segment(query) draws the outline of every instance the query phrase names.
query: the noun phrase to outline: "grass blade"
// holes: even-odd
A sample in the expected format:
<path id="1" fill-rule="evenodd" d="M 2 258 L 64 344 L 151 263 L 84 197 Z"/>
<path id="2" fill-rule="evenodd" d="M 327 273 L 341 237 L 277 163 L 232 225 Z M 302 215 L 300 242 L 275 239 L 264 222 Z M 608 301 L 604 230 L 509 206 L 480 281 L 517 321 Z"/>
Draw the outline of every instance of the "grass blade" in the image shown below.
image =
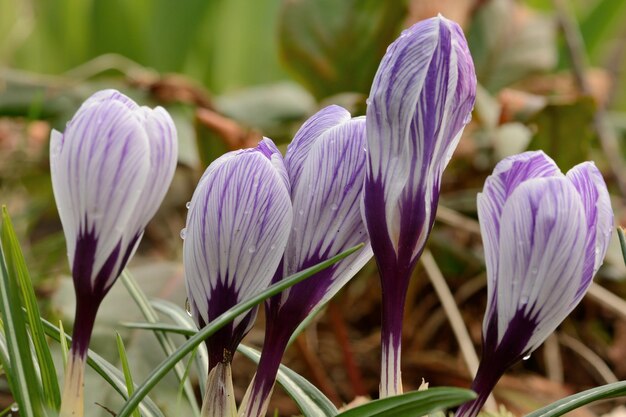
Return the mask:
<path id="1" fill-rule="evenodd" d="M 116 367 L 91 350 L 88 350 L 87 364 L 95 371 L 114 389 L 126 400 L 128 395 L 123 375 Z M 145 397 L 139 405 L 139 408 L 144 417 L 165 417 L 156 405 L 149 397 Z M 41 320 L 46 334 L 54 340 L 58 342 L 62 340 L 60 329 L 53 325 L 53 324 L 42 318 Z M 71 337 L 64 333 L 66 343 L 71 342 Z"/>
<path id="2" fill-rule="evenodd" d="M 183 358 L 207 338 L 231 321 L 268 298 L 330 266 L 362 248 L 364 244 L 360 244 L 344 252 L 314 266 L 306 269 L 272 285 L 254 297 L 231 308 L 202 329 L 183 344 L 171 355 L 152 371 L 145 381 L 130 398 L 116 417 L 129 417 L 132 412 L 145 395 Z"/>
<path id="3" fill-rule="evenodd" d="M 0 241 L 0 310 L 5 328 L 5 333 L 9 362 L 1 364 L 13 381 L 13 395 L 20 408 L 20 414 L 25 417 L 38 417 L 44 415 L 40 382 L 31 359 L 30 341 L 26 328 L 26 322 L 21 310 L 19 290 L 13 274 L 7 269 L 6 254 L 7 248 Z M 6 227 L 3 223 L 3 234 Z"/>
<path id="4" fill-rule="evenodd" d="M 6 207 L 2 206 L 2 230 L 1 237 L 2 245 L 5 251 L 5 257 L 9 273 L 18 284 L 22 302 L 27 312 L 27 319 L 32 340 L 40 369 L 44 400 L 49 408 L 57 411 L 60 406 L 60 394 L 56 370 L 40 319 L 40 312 L 26 263 L 8 213 Z"/>
<path id="5" fill-rule="evenodd" d="M 477 395 L 472 391 L 458 388 L 438 387 L 429 389 L 422 391 L 415 391 L 400 395 L 372 401 L 366 404 L 345 411 L 337 415 L 337 417 L 407 417 L 422 416 L 451 407 L 459 405 L 467 401 L 474 399 Z"/>
<path id="6" fill-rule="evenodd" d="M 622 381 L 613 383 L 590 389 L 567 397 L 555 402 L 532 413 L 525 416 L 527 417 L 557 417 L 595 401 L 605 399 L 618 397 L 626 395 L 626 381 Z"/>
<path id="7" fill-rule="evenodd" d="M 147 321 L 151 323 L 155 323 L 159 322 L 159 316 L 150 303 L 147 297 L 131 274 L 125 269 L 120 278 L 131 296 L 141 311 Z M 190 382 L 184 378 L 185 370 L 184 365 L 177 363 L 174 369 L 180 383 L 183 384 L 183 389 L 195 416 L 200 416 L 200 410 L 198 406 L 193 388 Z M 160 332 L 153 332 L 166 356 L 170 355 L 175 351 L 176 346 L 170 337 L 166 333 Z"/>
<path id="8" fill-rule="evenodd" d="M 129 366 L 127 357 L 126 352 L 123 341 L 120 335 L 116 331 L 116 340 L 118 351 L 122 366 L 123 374 L 125 379 L 128 395 L 132 395 L 134 391 L 134 387 L 132 375 Z M 137 408 L 133 413 L 133 417 L 141 417 L 140 412 Z"/>

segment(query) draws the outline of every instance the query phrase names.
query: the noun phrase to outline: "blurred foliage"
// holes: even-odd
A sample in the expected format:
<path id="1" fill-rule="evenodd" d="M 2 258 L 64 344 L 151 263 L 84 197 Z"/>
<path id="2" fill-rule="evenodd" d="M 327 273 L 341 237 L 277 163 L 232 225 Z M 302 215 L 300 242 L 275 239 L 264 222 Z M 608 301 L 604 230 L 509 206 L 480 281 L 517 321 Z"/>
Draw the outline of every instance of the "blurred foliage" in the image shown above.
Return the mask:
<path id="1" fill-rule="evenodd" d="M 179 264 L 181 246 L 178 236 L 186 215 L 185 206 L 204 167 L 225 151 L 253 145 L 262 135 L 274 138 L 283 150 L 301 123 L 322 105 L 343 104 L 356 115 L 364 114 L 369 85 L 388 44 L 410 23 L 441 13 L 462 23 L 475 63 L 480 87 L 473 118 L 444 177 L 442 204 L 471 217 L 475 216 L 475 196 L 497 159 L 528 149 L 545 149 L 564 170 L 585 159 L 594 159 L 607 178 L 612 191 L 617 189 L 613 172 L 592 124 L 598 109 L 606 109 L 624 155 L 626 151 L 626 71 L 622 71 L 626 57 L 626 0 L 340 0 L 0 0 L 0 197 L 9 205 L 40 300 L 49 300 L 66 317 L 71 316 L 73 294 L 69 280 L 58 282 L 59 271 L 67 271 L 64 242 L 52 196 L 46 155 L 50 128 L 62 129 L 81 102 L 95 90 L 116 87 L 143 104 L 166 106 L 178 128 L 180 145 L 179 168 L 163 206 L 147 229 L 136 260 L 149 259 L 151 269 L 141 281 L 157 297 L 166 292 L 182 306 Z M 464 375 L 451 353 L 457 345 L 443 324 L 445 319 L 426 283 L 415 279 L 406 310 L 414 322 L 425 323 L 421 332 L 408 332 L 407 372 L 430 374 L 434 384 L 458 385 Z M 477 237 L 453 227 L 436 227 L 429 242 L 453 290 L 470 300 L 468 283 L 484 283 L 482 251 Z M 369 281 L 356 279 L 346 291 L 344 312 L 350 328 L 363 372 L 376 373 L 377 336 L 370 337 L 378 324 L 378 288 Z M 621 378 L 626 378 L 622 352 L 626 352 L 626 327 L 607 325 L 598 307 L 590 309 L 588 325 L 565 327 L 597 349 Z M 554 6 L 564 3 L 582 37 L 583 76 L 590 86 L 584 95 L 576 79 Z M 111 348 L 111 329 L 126 313 L 112 300 L 105 306 L 95 344 Z M 146 374 L 159 352 L 143 355 L 151 340 L 128 346 L 132 364 Z M 617 239 L 600 274 L 621 280 L 625 273 Z M 483 300 L 463 304 L 463 312 L 476 342 L 479 338 Z M 564 392 L 525 379 L 526 388 L 512 387 L 523 398 L 511 407 L 519 411 L 537 391 Z M 318 345 L 323 359 L 341 367 L 342 360 L 332 342 Z M 570 384 L 588 383 L 583 366 L 566 370 Z M 614 199 L 617 221 L 626 221 L 621 199 Z M 534 357 L 523 366 L 541 371 L 545 365 Z M 337 381 L 343 399 L 350 400 L 352 392 Z M 617 282 L 611 290 L 625 296 L 626 288 Z M 431 359 L 447 349 L 445 364 Z M 332 379 L 345 382 L 339 371 Z M 372 275 L 376 267 L 370 266 L 364 274 Z M 117 301 L 123 291 L 114 287 Z"/>

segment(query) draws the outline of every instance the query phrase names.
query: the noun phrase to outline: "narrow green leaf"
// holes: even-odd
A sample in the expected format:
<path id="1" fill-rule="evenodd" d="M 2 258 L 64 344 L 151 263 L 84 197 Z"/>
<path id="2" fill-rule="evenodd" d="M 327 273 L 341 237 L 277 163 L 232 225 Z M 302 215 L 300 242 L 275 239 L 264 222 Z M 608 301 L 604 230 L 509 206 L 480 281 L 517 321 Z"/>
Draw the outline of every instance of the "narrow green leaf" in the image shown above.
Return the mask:
<path id="1" fill-rule="evenodd" d="M 132 375 L 129 366 L 125 348 L 124 343 L 119 333 L 116 331 L 116 340 L 118 351 L 122 366 L 123 373 L 127 389 L 128 395 L 132 395 L 134 391 L 134 385 Z M 133 413 L 133 417 L 141 417 L 139 409 L 136 409 Z"/>
<path id="2" fill-rule="evenodd" d="M 69 347 L 66 338 L 60 338 L 60 342 L 64 367 L 65 369 L 67 366 L 67 361 L 69 353 Z M 65 334 L 64 328 L 61 320 L 59 320 L 59 334 Z"/>
<path id="3" fill-rule="evenodd" d="M 20 408 L 20 414 L 25 417 L 38 417 L 44 415 L 40 382 L 34 367 L 31 357 L 30 342 L 26 328 L 26 322 L 21 311 L 20 298 L 16 280 L 7 268 L 6 257 L 7 249 L 1 241 L 0 244 L 0 310 L 5 328 L 5 335 L 7 343 L 9 363 L 1 363 L 11 375 L 13 382 L 13 395 Z M 3 224 L 3 233 L 7 226 Z"/>
<path id="4" fill-rule="evenodd" d="M 6 207 L 2 206 L 2 231 L 1 235 L 2 245 L 5 250 L 5 254 L 8 270 L 17 282 L 23 304 L 27 312 L 27 318 L 34 347 L 37 356 L 43 388 L 44 399 L 48 407 L 54 410 L 58 410 L 60 406 L 60 394 L 56 370 L 40 319 L 40 312 L 26 263 Z"/>
<path id="5" fill-rule="evenodd" d="M 182 328 L 193 331 L 193 334 L 197 333 L 197 326 L 187 311 L 180 306 L 171 302 L 159 299 L 152 300 L 153 307 L 160 313 L 173 320 L 175 324 L 180 325 Z M 199 376 L 199 384 L 200 392 L 206 392 L 206 387 L 209 363 L 208 352 L 207 348 L 205 344 L 200 344 L 194 349 L 196 370 Z"/>
<path id="6" fill-rule="evenodd" d="M 617 226 L 617 231 L 621 248 L 623 258 L 625 263 L 626 263 L 626 238 L 624 230 L 621 226 Z"/>
<path id="7" fill-rule="evenodd" d="M 337 415 L 337 417 L 410 417 L 421 416 L 451 407 L 456 406 L 473 399 L 476 397 L 474 392 L 466 389 L 442 387 L 437 387 L 421 391 L 415 391 L 400 395 L 372 401 L 368 403 L 348 410 Z"/>
<path id="8" fill-rule="evenodd" d="M 305 417 L 329 417 L 336 416 L 338 412 L 336 408 L 330 400 L 306 379 L 284 365 L 281 364 L 277 375 L 277 380 L 292 399 L 294 400 Z M 250 347 L 243 345 L 239 345 L 238 351 L 258 365 L 260 358 L 260 352 Z"/>
<path id="9" fill-rule="evenodd" d="M 125 399 L 129 398 L 123 375 L 116 367 L 91 350 L 88 350 L 87 364 L 95 371 L 114 389 Z M 153 401 L 149 397 L 145 397 L 142 401 L 139 407 L 144 417 L 165 417 Z M 53 325 L 53 324 L 42 318 L 41 321 L 47 335 L 57 342 L 61 342 L 62 339 L 60 329 Z M 64 333 L 64 338 L 66 342 L 71 342 L 71 337 Z"/>
<path id="10" fill-rule="evenodd" d="M 124 270 L 120 278 L 131 296 L 141 311 L 145 319 L 151 323 L 156 323 L 160 321 L 157 313 L 151 305 L 149 300 L 132 275 L 128 270 Z M 184 379 L 185 370 L 183 364 L 177 363 L 174 369 L 179 382 L 183 384 L 184 391 L 193 412 L 195 416 L 199 416 L 200 412 L 192 385 L 189 381 Z M 168 337 L 166 333 L 160 332 L 153 332 L 166 356 L 172 355 L 176 348 L 174 342 Z"/>
<path id="11" fill-rule="evenodd" d="M 594 388 L 572 395 L 555 402 L 532 413 L 525 416 L 527 417 L 557 417 L 595 401 L 623 396 L 626 396 L 626 381 L 622 381 L 613 383 Z"/>
<path id="12" fill-rule="evenodd" d="M 154 332 L 165 332 L 179 334 L 191 337 L 196 334 L 198 334 L 196 330 L 184 328 L 177 325 L 173 325 L 162 323 L 154 323 L 132 322 L 122 322 L 120 324 L 126 327 L 136 329 L 150 330 Z"/>
<path id="13" fill-rule="evenodd" d="M 292 275 L 276 283 L 252 298 L 243 302 L 228 310 L 202 329 L 188 340 L 151 372 L 145 381 L 129 399 L 120 411 L 116 417 L 128 417 L 141 400 L 177 363 L 206 339 L 228 323 L 268 298 L 330 266 L 362 248 L 364 244 L 360 244 L 344 252 L 314 266 Z"/>

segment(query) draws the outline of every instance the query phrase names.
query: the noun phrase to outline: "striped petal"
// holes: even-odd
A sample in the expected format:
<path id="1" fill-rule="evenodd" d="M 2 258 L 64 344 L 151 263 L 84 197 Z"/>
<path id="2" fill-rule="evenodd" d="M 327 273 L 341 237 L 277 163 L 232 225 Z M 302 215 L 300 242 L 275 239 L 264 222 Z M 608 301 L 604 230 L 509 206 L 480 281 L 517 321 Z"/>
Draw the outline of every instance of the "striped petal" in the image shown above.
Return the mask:
<path id="1" fill-rule="evenodd" d="M 51 173 L 54 192 L 67 243 L 68 254 L 78 292 L 90 293 L 97 290 L 105 292 L 115 278 L 121 262 L 121 253 L 127 245 L 125 231 L 137 206 L 150 171 L 150 144 L 145 130 L 133 111 L 138 107 L 117 92 L 107 91 L 97 94 L 85 102 L 68 125 L 64 134 L 54 131 L 51 137 Z"/>
<path id="2" fill-rule="evenodd" d="M 593 277 L 601 265 L 607 250 L 613 228 L 613 213 L 607 188 L 600 172 L 592 162 L 585 162 L 574 167 L 567 173 L 567 177 L 571 180 L 581 197 L 587 222 L 586 256 L 582 279 L 578 290 L 576 303 L 580 299 L 590 284 Z"/>
<path id="3" fill-rule="evenodd" d="M 494 291 L 498 284 L 498 278 L 497 274 L 498 268 L 500 233 L 500 228 L 502 212 L 505 203 L 509 197 L 522 182 L 535 178 L 558 176 L 563 175 L 553 160 L 540 150 L 535 152 L 527 152 L 506 158 L 497 164 L 492 174 L 487 179 L 482 193 L 477 195 L 477 205 L 487 267 L 492 273 L 488 275 L 489 283 L 494 290 L 488 292 L 487 315 L 495 314 L 495 304 Z"/>
<path id="4" fill-rule="evenodd" d="M 472 63 L 463 34 L 456 24 L 440 16 L 420 22 L 404 32 L 389 48 L 378 70 L 371 90 L 367 112 L 367 129 L 369 158 L 364 197 L 364 212 L 378 262 L 393 262 L 389 258 L 406 258 L 407 263 L 413 263 L 421 251 L 430 231 L 438 198 L 441 175 L 459 139 L 464 126 L 469 120 L 475 97 L 476 81 Z"/>
<path id="5" fill-rule="evenodd" d="M 210 165 L 194 193 L 189 210 L 183 252 L 188 295 L 197 324 L 202 327 L 234 305 L 253 296 L 268 286 L 282 256 L 289 234 L 292 218 L 292 211 L 288 189 L 272 155 L 267 153 L 265 143 L 256 148 L 232 152 Z M 221 361 L 224 348 L 232 353 L 253 322 L 254 316 L 249 314 L 238 318 L 212 337 L 209 343 L 212 365 Z"/>
<path id="6" fill-rule="evenodd" d="M 319 137 L 332 128 L 348 121 L 351 117 L 350 113 L 345 109 L 339 106 L 331 105 L 321 110 L 307 120 L 298 131 L 289 146 L 285 159 L 285 165 L 289 173 L 291 184 L 295 187 L 300 178 L 303 167 L 309 154 L 310 149 Z"/>
<path id="7" fill-rule="evenodd" d="M 360 214 L 360 200 L 365 169 L 365 118 L 357 118 L 340 123 L 320 134 L 312 143 L 302 164 L 295 174 L 298 178 L 293 180 L 292 197 L 294 216 L 293 226 L 284 257 L 283 276 L 287 276 L 325 260 L 360 243 L 370 242 Z M 332 297 L 372 256 L 370 245 L 356 255 L 321 272 L 315 277 L 284 291 L 281 295 L 281 309 L 288 303 L 294 304 L 287 310 L 297 310 L 301 320 L 320 303 Z"/>
<path id="8" fill-rule="evenodd" d="M 587 230 L 584 208 L 578 193 L 570 181 L 563 177 L 531 179 L 519 185 L 506 202 L 502 211 L 498 266 L 497 309 L 497 344 L 502 344 L 504 336 L 520 339 L 528 338 L 518 353 L 524 355 L 535 349 L 560 323 L 573 308 L 572 301 L 575 297 L 581 280 L 586 244 L 579 236 L 585 236 Z M 521 317 L 534 324 L 531 334 L 525 334 L 510 324 L 517 318 Z"/>

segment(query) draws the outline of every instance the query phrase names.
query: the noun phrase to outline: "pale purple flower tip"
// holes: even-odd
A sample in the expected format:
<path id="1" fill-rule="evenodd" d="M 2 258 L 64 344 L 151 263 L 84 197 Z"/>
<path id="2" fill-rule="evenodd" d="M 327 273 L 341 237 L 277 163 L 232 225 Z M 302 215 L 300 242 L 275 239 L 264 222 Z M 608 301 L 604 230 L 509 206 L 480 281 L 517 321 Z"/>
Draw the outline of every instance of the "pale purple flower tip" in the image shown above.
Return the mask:
<path id="1" fill-rule="evenodd" d="M 93 311 L 85 316 L 94 316 L 100 302 L 128 262 L 140 240 L 144 229 L 157 210 L 168 189 L 176 166 L 178 141 L 175 127 L 168 113 L 160 107 L 153 109 L 138 106 L 134 101 L 115 90 L 102 90 L 87 99 L 68 124 L 64 133 L 53 131 L 51 135 L 50 152 L 51 174 L 55 198 L 66 239 L 68 256 L 73 276 L 79 306 L 84 303 L 83 310 Z M 77 323 L 80 327 L 81 317 L 77 317 Z"/>
<path id="2" fill-rule="evenodd" d="M 188 212 L 183 252 L 187 291 L 194 319 L 201 328 L 235 305 L 252 297 L 267 287 L 281 259 L 288 238 L 292 220 L 292 210 L 286 173 L 280 154 L 271 140 L 264 138 L 257 147 L 228 153 L 214 161 L 207 169 L 195 190 Z M 233 354 L 242 338 L 249 330 L 256 316 L 256 310 L 239 317 L 212 336 L 208 341 L 211 368 Z"/>

